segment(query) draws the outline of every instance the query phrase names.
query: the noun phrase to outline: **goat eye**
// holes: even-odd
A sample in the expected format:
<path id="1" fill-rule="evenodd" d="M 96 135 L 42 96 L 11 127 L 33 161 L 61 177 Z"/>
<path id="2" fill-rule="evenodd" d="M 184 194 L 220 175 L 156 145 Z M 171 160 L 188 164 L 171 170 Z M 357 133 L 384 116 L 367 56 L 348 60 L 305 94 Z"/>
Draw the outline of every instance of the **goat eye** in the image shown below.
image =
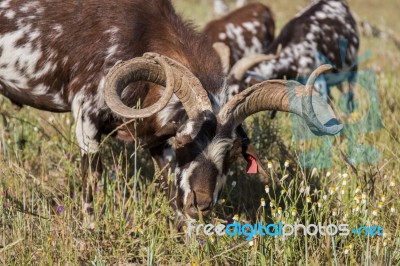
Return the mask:
<path id="1" fill-rule="evenodd" d="M 183 135 L 185 136 L 180 136 L 175 138 L 175 144 L 176 148 L 180 148 L 184 147 L 184 146 L 192 141 L 191 137 L 188 135 Z"/>

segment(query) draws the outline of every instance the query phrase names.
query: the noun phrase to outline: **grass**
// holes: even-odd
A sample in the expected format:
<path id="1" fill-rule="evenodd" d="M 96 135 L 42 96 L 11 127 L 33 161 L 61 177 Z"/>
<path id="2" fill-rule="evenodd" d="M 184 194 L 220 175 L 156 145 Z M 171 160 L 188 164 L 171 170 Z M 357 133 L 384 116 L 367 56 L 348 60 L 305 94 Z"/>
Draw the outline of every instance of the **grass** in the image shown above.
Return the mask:
<path id="1" fill-rule="evenodd" d="M 126 146 L 111 140 L 105 142 L 102 151 L 105 169 L 95 193 L 96 231 L 87 230 L 81 225 L 80 202 L 80 157 L 74 134 L 71 114 L 52 114 L 25 107 L 18 112 L 4 97 L 0 98 L 0 254 L 0 263 L 8 265 L 88 265 L 128 264 L 216 265 L 247 264 L 251 265 L 282 264 L 310 265 L 331 264 L 349 265 L 358 264 L 392 265 L 400 264 L 400 196 L 398 188 L 400 184 L 400 139 L 398 115 L 400 111 L 399 79 L 397 75 L 399 68 L 400 54 L 393 44 L 381 40 L 362 38 L 361 54 L 371 48 L 373 56 L 362 64 L 360 69 L 371 68 L 376 71 L 382 127 L 378 130 L 360 134 L 349 140 L 349 134 L 328 139 L 295 140 L 290 129 L 292 120 L 289 115 L 281 114 L 272 122 L 267 119 L 268 114 L 261 114 L 251 117 L 246 125 L 254 143 L 262 154 L 266 166 L 268 161 L 272 162 L 271 174 L 281 181 L 281 186 L 270 185 L 268 192 L 256 176 L 246 176 L 244 161 L 236 165 L 221 196 L 221 201 L 207 221 L 214 224 L 231 221 L 236 213 L 240 222 L 293 223 L 349 224 L 349 228 L 365 225 L 379 225 L 384 228 L 384 237 L 370 237 L 353 235 L 329 237 L 317 236 L 281 238 L 257 237 L 250 242 L 241 237 L 188 237 L 173 228 L 174 214 L 169 206 L 163 183 L 146 152 L 132 145 Z M 387 1 L 384 5 L 372 0 L 354 0 L 349 2 L 359 16 L 381 26 L 388 26 L 395 31 L 399 29 L 396 11 L 397 1 Z M 332 165 L 324 169 L 303 169 L 295 165 L 303 151 L 320 150 L 313 155 L 325 154 L 331 149 L 320 149 L 329 142 L 332 146 Z M 375 163 L 354 163 L 354 168 L 342 158 L 341 152 L 349 155 L 348 147 L 370 145 L 380 152 Z M 178 9 L 201 25 L 208 17 L 209 1 L 176 1 Z M 280 27 L 308 1 L 293 2 L 285 0 L 272 4 Z M 360 107 L 356 115 L 350 118 L 353 124 L 363 119 L 372 105 L 360 87 L 357 92 Z M 284 168 L 284 161 L 290 159 L 290 167 Z M 200 6 L 194 13 L 193 5 Z M 350 132 L 358 129 L 355 125 Z M 362 153 L 357 158 L 365 158 Z M 263 198 L 266 206 L 261 204 Z"/>

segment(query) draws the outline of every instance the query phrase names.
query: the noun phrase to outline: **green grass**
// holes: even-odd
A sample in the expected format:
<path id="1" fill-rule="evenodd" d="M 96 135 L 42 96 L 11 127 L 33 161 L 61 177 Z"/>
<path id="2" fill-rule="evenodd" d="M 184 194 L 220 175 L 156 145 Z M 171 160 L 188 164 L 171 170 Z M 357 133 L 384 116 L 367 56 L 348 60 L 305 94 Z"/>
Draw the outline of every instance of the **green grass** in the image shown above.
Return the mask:
<path id="1" fill-rule="evenodd" d="M 278 264 L 309 265 L 332 264 L 347 265 L 360 264 L 391 265 L 400 264 L 400 194 L 398 188 L 400 184 L 400 123 L 398 119 L 400 111 L 399 72 L 400 53 L 393 44 L 380 40 L 363 38 L 361 53 L 371 48 L 373 56 L 361 65 L 361 69 L 373 68 L 377 73 L 380 111 L 382 115 L 382 130 L 358 135 L 353 142 L 343 135 L 332 139 L 332 164 L 331 168 L 312 171 L 296 168 L 297 156 L 303 151 L 320 148 L 324 141 L 320 139 L 297 141 L 292 138 L 290 115 L 280 114 L 273 122 L 267 119 L 268 114 L 257 115 L 247 121 L 247 128 L 265 163 L 272 161 L 272 174 L 281 180 L 282 186 L 270 185 L 268 194 L 257 177 L 245 175 L 245 163 L 240 160 L 220 197 L 225 200 L 216 207 L 207 223 L 225 222 L 238 213 L 240 223 L 263 221 L 269 223 L 286 222 L 333 224 L 347 223 L 352 227 L 378 224 L 384 228 L 385 237 L 346 236 L 324 237 L 294 237 L 286 239 L 267 237 L 254 239 L 252 245 L 242 237 L 190 237 L 175 230 L 173 224 L 175 217 L 169 205 L 162 180 L 153 170 L 153 165 L 146 151 L 110 140 L 104 143 L 102 154 L 105 169 L 95 194 L 96 228 L 93 232 L 82 227 L 80 208 L 80 157 L 75 138 L 71 114 L 52 114 L 25 107 L 18 112 L 3 96 L 0 100 L 0 263 L 8 265 L 74 265 L 78 264 L 107 265 L 150 264 L 165 265 L 255 265 Z M 400 26 L 396 12 L 398 5 L 397 1 L 386 2 L 354 0 L 349 3 L 359 16 L 381 26 L 387 26 L 396 31 Z M 356 142 L 360 145 L 371 145 L 380 151 L 381 158 L 376 164 L 355 164 L 355 171 L 340 155 Z M 209 1 L 175 1 L 183 15 L 202 25 L 208 18 Z M 275 11 L 279 28 L 308 1 L 284 1 L 270 4 Z M 367 97 L 359 97 L 360 107 L 359 116 L 363 117 L 370 106 Z M 290 166 L 287 170 L 283 165 L 286 159 L 290 159 Z M 260 205 L 261 198 L 265 199 L 265 208 Z M 361 90 L 357 90 L 357 95 L 363 95 Z M 348 178 L 340 177 L 345 172 Z"/>

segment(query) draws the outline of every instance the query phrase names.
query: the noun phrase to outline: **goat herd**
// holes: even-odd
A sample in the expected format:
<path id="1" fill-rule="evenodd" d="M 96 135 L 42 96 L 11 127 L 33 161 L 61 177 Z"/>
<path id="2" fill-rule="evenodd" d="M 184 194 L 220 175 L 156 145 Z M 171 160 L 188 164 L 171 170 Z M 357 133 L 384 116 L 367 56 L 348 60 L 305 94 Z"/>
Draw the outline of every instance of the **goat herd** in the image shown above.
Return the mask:
<path id="1" fill-rule="evenodd" d="M 118 139 L 128 142 L 137 141 L 147 149 L 162 169 L 168 165 L 164 174 L 167 179 L 168 171 L 176 177 L 171 201 L 179 216 L 197 218 L 199 214 L 207 215 L 215 203 L 233 162 L 241 154 L 245 160 L 261 165 L 257 154 L 241 125 L 246 118 L 255 113 L 268 110 L 291 112 L 303 118 L 313 133 L 334 135 L 343 128 L 328 103 L 329 87 L 349 80 L 349 99 L 348 109 L 352 108 L 352 85 L 356 76 L 331 75 L 338 72 L 355 73 L 353 64 L 357 59 L 359 40 L 355 22 L 345 1 L 337 0 L 314 1 L 285 25 L 279 35 L 275 38 L 275 23 L 271 9 L 259 3 L 249 4 L 207 24 L 202 32 L 197 32 L 176 13 L 171 1 L 159 0 L 118 0 L 55 1 L 50 4 L 44 0 L 2 0 L 0 4 L 0 93 L 14 103 L 53 112 L 72 112 L 75 120 L 76 136 L 82 155 L 83 212 L 90 227 L 93 218 L 92 187 L 103 171 L 99 152 L 101 136 L 110 133 Z M 338 40 L 346 42 L 345 57 Z M 314 90 L 314 83 L 318 84 L 319 93 Z M 330 62 L 335 68 L 324 64 Z"/>

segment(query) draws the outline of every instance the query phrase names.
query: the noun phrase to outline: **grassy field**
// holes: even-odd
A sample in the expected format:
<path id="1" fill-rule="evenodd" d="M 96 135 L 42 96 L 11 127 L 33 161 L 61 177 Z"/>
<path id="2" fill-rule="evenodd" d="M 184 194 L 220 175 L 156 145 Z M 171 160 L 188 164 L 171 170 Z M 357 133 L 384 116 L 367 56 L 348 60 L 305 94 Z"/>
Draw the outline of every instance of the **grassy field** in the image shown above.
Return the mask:
<path id="1" fill-rule="evenodd" d="M 224 189 L 219 203 L 206 223 L 227 223 L 237 216 L 238 222 L 293 223 L 349 224 L 349 228 L 378 225 L 384 228 L 384 235 L 380 237 L 350 235 L 346 236 L 302 236 L 286 238 L 257 237 L 248 242 L 244 237 L 207 237 L 203 235 L 190 237 L 173 229 L 174 214 L 169 205 L 160 176 L 153 171 L 153 164 L 147 152 L 133 145 L 125 146 L 110 139 L 102 147 L 105 169 L 95 193 L 96 228 L 93 232 L 82 227 L 80 209 L 80 157 L 74 134 L 73 120 L 71 114 L 51 114 L 27 107 L 17 110 L 4 97 L 0 98 L 0 263 L 6 265 L 210 265 L 367 265 L 400 265 L 400 173 L 400 98 L 399 87 L 400 53 L 393 43 L 384 40 L 362 37 L 360 55 L 370 49 L 373 55 L 359 66 L 361 70 L 371 69 L 375 72 L 378 91 L 377 101 L 373 103 L 360 85 L 357 89 L 359 110 L 348 119 L 347 133 L 330 139 L 296 140 L 293 136 L 290 115 L 282 114 L 272 121 L 267 120 L 268 114 L 259 114 L 248 120 L 246 125 L 251 134 L 253 142 L 261 152 L 266 164 L 271 161 L 271 174 L 280 180 L 282 185 L 279 189 L 272 185 L 266 189 L 256 176 L 246 176 L 244 161 L 238 162 Z M 350 5 L 358 18 L 395 32 L 400 30 L 399 12 L 400 1 L 350 0 Z M 201 27 L 210 17 L 210 0 L 175 0 L 177 8 L 186 19 L 191 19 Z M 302 169 L 295 164 L 303 152 L 320 149 L 325 158 L 332 151 L 331 166 L 323 169 Z M 296 1 L 280 0 L 272 4 L 266 1 L 274 11 L 279 28 L 309 1 L 303 0 Z M 373 130 L 352 136 L 369 112 L 378 102 L 381 121 Z M 370 159 L 373 163 L 359 163 L 366 155 L 362 148 L 368 145 L 376 151 Z M 360 80 L 359 84 L 372 84 L 371 75 L 364 76 L 364 81 Z M 284 166 L 285 160 L 289 160 L 289 168 Z"/>

